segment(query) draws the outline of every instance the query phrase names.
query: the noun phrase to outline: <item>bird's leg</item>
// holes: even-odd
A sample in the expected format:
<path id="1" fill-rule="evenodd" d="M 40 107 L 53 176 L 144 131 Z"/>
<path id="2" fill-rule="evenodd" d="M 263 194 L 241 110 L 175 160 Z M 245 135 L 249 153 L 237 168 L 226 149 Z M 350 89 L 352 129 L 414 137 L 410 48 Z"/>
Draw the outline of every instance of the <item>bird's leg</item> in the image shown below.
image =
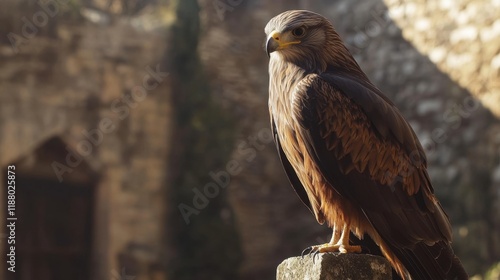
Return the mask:
<path id="1" fill-rule="evenodd" d="M 337 224 L 335 224 L 334 227 L 331 241 L 325 244 L 313 246 L 307 248 L 302 252 L 302 256 L 307 250 L 310 250 L 310 253 L 316 253 L 314 254 L 321 253 L 329 252 L 352 253 L 361 253 L 361 246 L 354 246 L 349 244 L 350 224 L 345 224 L 342 228 L 342 230 L 339 229 Z"/>
<path id="2" fill-rule="evenodd" d="M 341 253 L 359 253 L 363 250 L 361 250 L 361 246 L 358 246 L 350 245 L 349 242 L 350 228 L 348 224 L 345 224 L 343 228 L 341 236 L 339 241 L 335 244 L 339 246 L 337 250 Z"/>
<path id="3" fill-rule="evenodd" d="M 333 231 L 331 240 L 329 244 L 335 244 L 340 240 L 341 234 L 342 233 L 340 227 L 339 227 L 336 222 L 333 227 Z"/>

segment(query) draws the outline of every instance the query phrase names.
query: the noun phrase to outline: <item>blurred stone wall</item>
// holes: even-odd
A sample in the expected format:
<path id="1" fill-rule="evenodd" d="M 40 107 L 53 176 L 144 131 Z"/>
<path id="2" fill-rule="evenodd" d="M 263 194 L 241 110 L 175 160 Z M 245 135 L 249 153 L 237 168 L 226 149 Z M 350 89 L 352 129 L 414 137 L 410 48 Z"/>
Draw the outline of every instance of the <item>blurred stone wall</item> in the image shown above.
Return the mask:
<path id="1" fill-rule="evenodd" d="M 228 159 L 233 149 L 234 133 L 233 119 L 230 113 L 215 102 L 198 50 L 201 32 L 199 12 L 200 8 L 197 0 L 176 0 L 172 2 L 175 9 L 176 19 L 170 30 L 169 46 L 166 52 L 168 69 L 171 73 L 172 105 L 175 109 L 172 119 L 172 153 L 170 157 L 168 190 L 170 198 L 167 202 L 171 211 L 166 225 L 171 236 L 167 249 L 175 252 L 166 264 L 169 272 L 168 279 L 184 280 L 199 279 L 234 279 L 238 277 L 242 257 L 239 230 L 236 225 L 234 212 L 229 205 L 225 189 L 230 182 L 230 175 L 241 168 Z M 224 170 L 216 170 L 222 166 Z"/>
<path id="2" fill-rule="evenodd" d="M 403 31 L 403 36 L 409 41 L 421 52 L 427 56 L 442 71 L 446 73 L 461 86 L 469 90 L 471 94 L 480 100 L 484 106 L 493 112 L 496 116 L 500 116 L 500 0 L 452 1 L 445 0 L 439 1 L 409 1 L 385 0 L 391 17 Z"/>
<path id="3" fill-rule="evenodd" d="M 270 133 L 267 106 L 267 58 L 263 49 L 265 39 L 263 29 L 268 20 L 280 12 L 291 9 L 312 9 L 330 18 L 361 66 L 376 85 L 395 102 L 412 125 L 425 147 L 429 162 L 429 169 L 436 192 L 448 213 L 454 228 L 454 247 L 471 274 L 482 273 L 495 261 L 500 260 L 500 225 L 498 216 L 500 189 L 498 178 L 500 124 L 491 112 L 500 104 L 489 101 L 486 109 L 478 99 L 478 88 L 494 94 L 499 71 L 494 71 L 495 63 L 489 61 L 499 54 L 498 45 L 500 39 L 491 35 L 495 33 L 494 15 L 498 15 L 486 1 L 470 1 L 458 4 L 452 1 L 441 1 L 443 6 L 471 7 L 468 24 L 473 26 L 478 34 L 487 34 L 488 40 L 471 42 L 460 47 L 455 38 L 448 35 L 453 32 L 451 25 L 442 23 L 446 18 L 455 17 L 454 13 L 433 8 L 437 4 L 426 1 L 348 1 L 208 1 L 202 2 L 203 35 L 200 51 L 221 104 L 233 112 L 239 125 L 239 136 L 233 157 L 245 165 L 241 173 L 233 178 L 227 190 L 236 213 L 242 238 L 245 260 L 241 271 L 242 279 L 254 279 L 258 276 L 272 278 L 277 264 L 286 257 L 297 255 L 307 246 L 328 241 L 330 232 L 316 223 L 313 217 L 297 198 L 284 175 L 273 145 L 266 135 Z M 418 38 L 428 38 L 432 42 L 437 42 L 450 63 L 460 63 L 453 56 L 452 48 L 458 48 L 460 55 L 468 55 L 473 68 L 440 66 L 434 58 L 421 50 Z M 416 15 L 418 11 L 426 11 L 427 21 L 419 24 L 412 15 Z M 460 81 L 460 76 L 467 80 L 466 85 Z M 490 17 L 482 17 L 485 10 Z"/>
<path id="4" fill-rule="evenodd" d="M 180 206 L 195 207 L 196 196 L 212 179 L 209 171 L 225 162 L 233 147 L 233 126 L 227 112 L 211 101 L 210 89 L 197 53 L 199 34 L 198 6 L 196 0 L 168 1 L 140 0 L 123 0 L 41 1 L 5 1 L 0 12 L 0 86 L 0 167 L 15 163 L 39 181 L 38 175 L 50 179 L 55 186 L 60 179 L 51 165 L 51 159 L 57 159 L 67 169 L 67 153 L 85 160 L 58 175 L 64 180 L 96 176 L 95 204 L 89 206 L 94 212 L 91 253 L 91 279 L 231 279 L 236 278 L 241 257 L 238 231 L 233 224 L 234 216 L 226 201 L 226 192 L 206 200 L 210 207 L 190 208 L 192 212 L 182 212 Z M 45 150 L 58 142 L 60 151 Z M 1 261 L 0 268 L 3 274 L 5 262 Z"/>
<path id="5" fill-rule="evenodd" d="M 57 138 L 68 146 L 60 152 L 66 155 L 70 151 L 82 154 L 85 162 L 99 177 L 96 190 L 92 259 L 92 279 L 116 279 L 122 275 L 157 277 L 166 274 L 158 269 L 165 256 L 164 247 L 166 230 L 164 224 L 157 221 L 165 219 L 165 194 L 164 189 L 167 166 L 166 158 L 169 150 L 171 109 L 169 99 L 168 78 L 156 69 L 162 61 L 167 40 L 164 25 L 163 32 L 142 28 L 149 23 L 138 17 L 115 19 L 108 15 L 76 6 L 78 2 L 52 1 L 53 17 L 34 1 L 4 1 L 0 13 L 0 165 L 3 171 L 7 164 L 18 162 L 18 168 L 48 139 Z M 49 165 L 45 175 L 57 182 L 58 178 Z M 95 139 L 89 151 L 83 146 L 90 141 L 85 132 Z M 86 164 L 70 167 L 76 173 Z M 92 16 L 85 18 L 79 11 L 85 11 Z M 63 180 L 69 176 L 69 171 L 60 175 Z M 0 199 L 6 202 L 3 190 Z M 104 120 L 108 129 L 102 130 Z M 1 181 L 0 189 L 5 189 Z M 100 132 L 102 137 L 94 136 Z"/>

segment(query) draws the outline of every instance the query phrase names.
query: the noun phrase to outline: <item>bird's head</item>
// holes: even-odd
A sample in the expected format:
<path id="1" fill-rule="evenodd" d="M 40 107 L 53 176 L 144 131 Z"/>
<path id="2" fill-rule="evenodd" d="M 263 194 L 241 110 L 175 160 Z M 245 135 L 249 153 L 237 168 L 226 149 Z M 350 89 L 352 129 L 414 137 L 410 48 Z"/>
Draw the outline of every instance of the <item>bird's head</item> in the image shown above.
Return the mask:
<path id="1" fill-rule="evenodd" d="M 335 31 L 332 24 L 324 17 L 314 12 L 303 10 L 292 10 L 280 14 L 271 19 L 265 27 L 266 38 L 266 52 L 271 59 L 275 58 L 284 61 L 293 63 L 312 71 L 324 71 L 328 65 L 334 65 L 353 58 L 343 44 L 339 36 Z"/>

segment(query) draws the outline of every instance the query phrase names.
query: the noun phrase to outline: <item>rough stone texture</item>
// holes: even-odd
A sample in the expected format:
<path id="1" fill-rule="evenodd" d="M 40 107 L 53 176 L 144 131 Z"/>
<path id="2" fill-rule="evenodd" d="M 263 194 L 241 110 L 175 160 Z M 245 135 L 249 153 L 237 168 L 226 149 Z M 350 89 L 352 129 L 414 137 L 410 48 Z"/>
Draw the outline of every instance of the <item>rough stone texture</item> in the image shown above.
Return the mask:
<path id="1" fill-rule="evenodd" d="M 314 259 L 312 255 L 301 257 L 293 257 L 285 260 L 277 267 L 277 280 L 301 280 L 305 279 L 312 280 L 370 279 L 377 280 L 388 280 L 392 279 L 392 270 L 388 261 L 384 258 L 377 256 L 361 254 L 338 254 L 322 253 L 317 255 Z"/>
<path id="2" fill-rule="evenodd" d="M 429 59 L 461 86 L 466 88 L 497 116 L 500 116 L 500 63 L 500 13 L 500 1 L 481 0 L 469 1 L 460 0 L 456 1 L 443 0 L 437 1 L 427 1 L 423 0 L 411 1 L 385 0 L 385 2 L 389 8 L 389 15 L 403 31 L 403 36 L 408 40 L 420 51 L 429 57 Z"/>

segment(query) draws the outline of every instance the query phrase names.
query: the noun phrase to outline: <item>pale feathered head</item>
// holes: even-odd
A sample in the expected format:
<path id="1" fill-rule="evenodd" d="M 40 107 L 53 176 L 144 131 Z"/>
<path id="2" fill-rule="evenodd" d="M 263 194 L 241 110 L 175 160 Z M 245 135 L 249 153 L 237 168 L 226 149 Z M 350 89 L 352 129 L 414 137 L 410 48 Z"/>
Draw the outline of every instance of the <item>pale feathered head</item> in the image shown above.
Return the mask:
<path id="1" fill-rule="evenodd" d="M 352 57 L 339 36 L 335 31 L 332 24 L 324 17 L 316 13 L 305 10 L 292 10 L 280 14 L 271 19 L 265 27 L 265 32 L 267 37 L 266 46 L 266 52 L 271 59 L 278 59 L 284 62 L 290 62 L 298 65 L 309 71 L 320 72 L 325 71 L 328 66 L 339 67 L 349 69 L 359 67 Z"/>

